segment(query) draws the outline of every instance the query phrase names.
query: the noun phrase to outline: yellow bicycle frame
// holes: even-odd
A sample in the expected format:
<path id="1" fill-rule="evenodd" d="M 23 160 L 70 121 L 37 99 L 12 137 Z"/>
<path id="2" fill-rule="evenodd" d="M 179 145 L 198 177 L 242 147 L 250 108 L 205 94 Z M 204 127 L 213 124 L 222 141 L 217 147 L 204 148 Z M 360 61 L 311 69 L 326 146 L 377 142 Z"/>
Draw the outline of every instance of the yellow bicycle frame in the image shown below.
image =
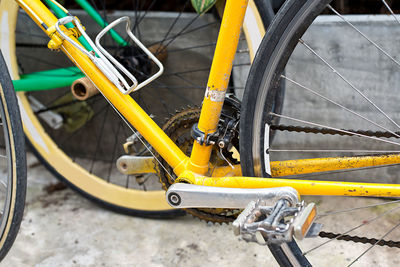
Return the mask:
<path id="1" fill-rule="evenodd" d="M 40 0 L 17 0 L 17 2 L 42 29 L 51 39 L 50 47 L 54 49 L 61 49 L 82 71 L 97 87 L 113 106 L 130 124 L 134 126 L 151 145 L 166 161 L 173 169 L 178 178 L 175 182 L 188 182 L 194 184 L 211 186 L 245 188 L 262 188 L 288 186 L 295 188 L 302 195 L 378 196 L 393 197 L 400 197 L 400 185 L 392 184 L 364 183 L 313 181 L 303 180 L 281 179 L 274 178 L 264 179 L 252 177 L 241 177 L 240 166 L 228 166 L 216 168 L 213 172 L 213 177 L 208 177 L 210 170 L 209 162 L 212 148 L 195 141 L 191 156 L 187 157 L 129 95 L 122 94 L 94 64 L 86 55 L 67 41 L 62 40 L 54 28 L 57 19 Z M 247 6 L 247 0 L 227 0 L 219 35 L 198 125 L 199 130 L 206 136 L 216 131 L 232 68 L 232 64 L 236 51 L 244 16 Z M 374 166 L 400 163 L 400 154 L 374 156 L 306 159 L 275 162 L 271 162 L 272 176 L 279 177 L 290 175 Z M 65 32 L 75 40 L 76 36 L 76 31 L 62 27 Z"/>

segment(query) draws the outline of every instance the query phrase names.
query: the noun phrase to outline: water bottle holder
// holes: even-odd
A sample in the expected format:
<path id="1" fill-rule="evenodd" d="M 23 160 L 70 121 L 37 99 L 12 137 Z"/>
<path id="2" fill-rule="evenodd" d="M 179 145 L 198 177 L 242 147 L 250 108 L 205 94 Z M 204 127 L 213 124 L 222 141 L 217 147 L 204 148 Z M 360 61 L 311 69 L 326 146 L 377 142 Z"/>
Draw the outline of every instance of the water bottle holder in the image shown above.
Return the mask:
<path id="1" fill-rule="evenodd" d="M 162 64 L 133 34 L 131 30 L 129 17 L 125 16 L 114 21 L 103 29 L 96 37 L 94 43 L 86 33 L 78 19 L 72 16 L 68 16 L 58 20 L 55 27 L 60 36 L 77 48 L 89 57 L 91 60 L 101 71 L 122 93 L 126 95 L 138 90 L 155 80 L 162 74 L 164 69 Z M 132 74 L 109 53 L 101 46 L 100 41 L 103 36 L 114 27 L 123 22 L 126 22 L 126 33 L 131 39 L 159 68 L 159 69 L 156 73 L 139 84 L 137 80 L 133 74 Z M 68 36 L 61 30 L 60 25 L 63 25 L 72 22 L 79 31 L 82 37 L 83 36 L 93 49 L 93 51 L 88 51 L 75 41 Z M 130 80 L 128 81 L 124 78 L 126 77 Z"/>

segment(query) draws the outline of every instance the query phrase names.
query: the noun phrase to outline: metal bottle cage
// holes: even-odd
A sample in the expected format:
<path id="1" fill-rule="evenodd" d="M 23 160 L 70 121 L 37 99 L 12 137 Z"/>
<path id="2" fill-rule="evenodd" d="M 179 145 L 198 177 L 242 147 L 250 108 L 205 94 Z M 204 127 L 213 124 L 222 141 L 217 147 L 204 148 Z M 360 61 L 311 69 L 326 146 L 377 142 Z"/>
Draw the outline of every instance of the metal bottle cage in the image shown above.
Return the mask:
<path id="1" fill-rule="evenodd" d="M 91 60 L 102 72 L 122 93 L 126 95 L 138 90 L 145 86 L 156 79 L 163 73 L 164 69 L 162 64 L 133 34 L 130 28 L 131 23 L 129 17 L 125 16 L 114 21 L 102 30 L 96 37 L 94 43 L 86 33 L 79 20 L 75 17 L 71 16 L 67 16 L 58 20 L 55 27 L 60 36 L 77 48 L 90 58 Z M 158 72 L 139 84 L 135 77 L 100 45 L 100 39 L 110 30 L 122 22 L 126 22 L 126 31 L 129 37 L 133 40 L 159 68 Z M 71 22 L 74 24 L 93 49 L 93 51 L 88 51 L 79 44 L 73 40 L 61 30 L 60 25 L 64 25 Z M 121 72 L 129 78 L 131 86 L 122 75 Z"/>

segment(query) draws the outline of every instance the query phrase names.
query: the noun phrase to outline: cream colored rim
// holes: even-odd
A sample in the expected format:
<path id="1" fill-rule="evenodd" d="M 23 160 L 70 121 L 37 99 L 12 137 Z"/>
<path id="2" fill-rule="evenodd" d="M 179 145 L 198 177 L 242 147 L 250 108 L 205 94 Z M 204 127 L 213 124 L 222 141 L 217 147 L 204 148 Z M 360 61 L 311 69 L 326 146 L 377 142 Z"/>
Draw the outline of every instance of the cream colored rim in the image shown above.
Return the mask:
<path id="1" fill-rule="evenodd" d="M 121 207 L 129 209 L 152 211 L 167 210 L 172 208 L 165 202 L 165 191 L 144 191 L 124 188 L 107 182 L 100 178 L 90 173 L 71 160 L 52 140 L 46 133 L 42 127 L 31 109 L 27 99 L 23 92 L 19 92 L 17 95 L 20 107 L 24 130 L 26 136 L 37 151 L 47 162 L 53 168 L 75 186 L 86 193 L 102 201 Z M 2 25 L 0 40 L 1 46 L 3 53 L 8 52 L 6 60 L 12 73 L 13 80 L 18 78 L 18 71 L 17 62 L 15 54 L 15 29 L 18 7 L 13 0 L 2 0 L 0 4 L 0 18 L 7 17 L 7 25 L 3 24 L 4 20 L 1 20 Z M 264 30 L 262 26 L 261 20 L 253 1 L 250 1 L 249 8 L 249 14 L 254 16 L 249 23 L 244 23 L 244 33 L 254 39 L 258 35 L 263 34 Z M 253 57 L 257 42 L 248 41 L 251 53 L 251 57 Z M 258 29 L 261 25 L 262 29 Z M 257 23 L 252 23 L 257 20 Z M 262 38 L 259 35 L 258 39 Z"/>
<path id="2" fill-rule="evenodd" d="M 11 124 L 6 102 L 2 86 L 0 83 L 0 94 L 1 100 L 3 104 L 4 113 L 6 117 L 6 122 L 8 130 L 9 143 L 10 149 L 10 154 L 12 162 L 12 179 L 11 183 L 12 189 L 10 198 L 10 202 L 8 214 L 9 214 L 2 237 L 0 241 L 0 249 L 4 244 L 7 238 L 12 225 L 12 221 L 14 217 L 14 213 L 16 200 L 17 188 L 17 177 L 16 162 L 16 158 L 14 146 L 14 136 L 12 133 Z M 4 122 L 3 125 L 4 128 Z"/>
<path id="3" fill-rule="evenodd" d="M 16 186 L 12 186 L 12 190 L 11 194 L 9 215 L 7 219 L 6 226 L 2 237 L 0 241 L 0 247 L 4 247 L 3 246 L 8 236 L 8 234 L 11 228 L 13 217 L 14 219 L 14 212 L 16 199 L 17 183 L 17 173 L 16 166 L 15 161 L 16 163 L 16 157 L 14 147 L 14 137 L 12 134 L 10 119 L 4 94 L 2 86 L 0 84 L 0 96 L 3 104 L 4 112 L 6 118 L 9 136 L 10 148 L 10 154 L 12 161 L 12 184 Z M 0 14 L 0 22 L 4 20 L 9 17 L 7 13 L 5 18 L 2 12 Z M 0 10 L 8 3 L 4 3 L 1 0 L 0 5 Z M 6 52 L 2 49 L 3 54 Z M 11 34 L 14 35 L 14 30 Z M 10 17 L 12 17 L 12 11 Z M 2 28 L 0 30 L 2 33 Z M 0 42 L 1 43 L 2 38 Z M 11 5 L 12 7 L 12 2 Z"/>

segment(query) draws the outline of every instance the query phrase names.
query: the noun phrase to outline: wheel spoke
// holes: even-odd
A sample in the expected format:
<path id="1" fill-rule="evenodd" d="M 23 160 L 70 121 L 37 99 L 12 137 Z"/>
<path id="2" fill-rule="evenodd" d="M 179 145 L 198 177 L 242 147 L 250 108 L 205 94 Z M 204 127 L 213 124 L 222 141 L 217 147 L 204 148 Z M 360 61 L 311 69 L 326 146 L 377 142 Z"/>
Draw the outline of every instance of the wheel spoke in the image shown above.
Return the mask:
<path id="1" fill-rule="evenodd" d="M 371 223 L 387 215 L 388 214 L 397 210 L 400 209 L 400 206 L 396 206 L 398 207 L 393 208 L 374 217 L 367 220 L 362 220 L 364 221 L 360 224 L 344 232 L 338 236 L 334 238 L 320 244 L 310 249 L 303 253 L 303 255 L 305 255 L 329 243 L 336 240 L 345 235 Z M 349 212 L 357 210 L 364 208 L 365 207 L 360 207 L 362 208 L 350 209 L 347 211 Z M 384 238 L 383 236 L 381 240 Z"/>
<path id="2" fill-rule="evenodd" d="M 212 23 L 207 23 L 200 26 L 199 26 L 187 31 L 179 33 L 166 39 L 165 41 L 175 40 L 178 37 L 183 36 L 188 34 L 205 28 L 217 24 L 217 22 L 210 22 Z M 161 41 L 157 41 L 157 42 L 152 43 L 147 46 L 152 46 L 158 44 L 160 44 Z M 196 16 L 196 20 L 198 17 L 199 16 Z M 171 42 L 168 43 L 168 44 L 169 45 Z M 164 46 L 167 47 L 167 46 L 168 45 Z M 191 25 L 187 26 L 188 27 Z M 194 23 L 194 20 L 193 21 Z"/>
<path id="3" fill-rule="evenodd" d="M 328 4 L 328 8 L 338 16 L 344 21 L 351 27 L 356 31 L 364 38 L 369 42 L 387 57 L 394 63 L 399 67 L 400 67 L 400 63 L 395 59 L 380 46 L 373 41 L 367 36 L 363 33 L 349 21 L 343 16 L 339 13 L 333 8 L 329 5 Z"/>
<path id="4" fill-rule="evenodd" d="M 358 207 L 349 209 L 341 210 L 336 210 L 332 212 L 328 212 L 321 214 L 320 214 L 316 217 L 319 219 L 328 216 L 335 215 L 341 213 L 346 213 L 362 209 L 370 208 L 380 206 L 392 204 L 400 203 L 400 200 L 395 200 L 393 201 L 389 201 L 381 203 L 374 204 Z"/>
<path id="5" fill-rule="evenodd" d="M 400 129 L 400 126 L 392 119 L 382 110 L 372 101 L 363 93 L 348 80 L 330 64 L 323 58 L 313 49 L 306 43 L 301 39 L 298 41 L 305 46 L 310 52 L 316 56 L 339 77 L 354 90 L 360 95 L 375 108 L 391 122 L 398 128 Z"/>
<path id="6" fill-rule="evenodd" d="M 372 249 L 381 241 L 387 236 L 391 233 L 397 228 L 400 226 L 400 222 L 393 227 L 386 233 L 376 242 L 372 245 L 366 250 L 361 254 L 352 262 L 347 266 L 351 266 L 367 253 Z"/>
<path id="7" fill-rule="evenodd" d="M 270 112 L 269 114 L 273 116 L 279 117 L 298 122 L 315 126 L 329 129 L 348 134 L 365 138 L 375 140 L 382 142 L 396 145 L 400 145 L 400 143 L 395 142 L 375 137 L 365 135 L 341 129 L 323 125 L 321 124 L 314 123 L 309 121 L 305 121 L 300 119 L 293 118 L 288 116 L 276 114 L 277 113 Z"/>
<path id="8" fill-rule="evenodd" d="M 296 85 L 300 88 L 304 89 L 313 94 L 337 106 L 354 115 L 378 127 L 391 133 L 395 136 L 400 138 L 400 136 L 394 132 L 383 126 L 378 124 L 362 115 L 344 106 L 339 103 L 334 101 L 311 89 L 283 75 L 281 75 L 281 77 L 290 82 Z"/>
<path id="9" fill-rule="evenodd" d="M 91 163 L 90 172 L 91 173 L 93 173 L 94 164 L 95 164 L 100 147 L 102 136 L 104 132 L 104 128 L 106 123 L 106 119 L 108 114 L 109 109 L 109 105 L 107 105 L 105 109 L 105 114 L 102 121 L 100 130 L 98 135 L 96 138 L 97 142 L 96 149 L 94 155 L 94 157 Z"/>
<path id="10" fill-rule="evenodd" d="M 178 20 L 181 16 L 184 10 L 185 9 L 188 2 L 187 0 L 184 4 L 184 5 L 181 10 L 176 17 L 173 22 L 168 29 L 161 42 L 159 48 L 156 52 L 156 55 L 158 51 L 159 53 L 160 46 L 161 48 L 163 44 L 166 40 L 172 30 L 176 24 Z"/>
<path id="11" fill-rule="evenodd" d="M 119 122 L 116 133 L 115 134 L 114 147 L 113 152 L 111 158 L 110 166 L 108 172 L 107 182 L 110 182 L 111 178 L 112 167 L 113 167 L 115 160 L 117 150 L 118 138 L 120 130 L 122 127 L 122 122 Z"/>
<path id="12" fill-rule="evenodd" d="M 400 21 L 394 13 L 392 9 L 390 7 L 385 0 L 381 0 L 385 6 L 389 11 L 396 21 L 400 24 Z"/>
<path id="13" fill-rule="evenodd" d="M 97 114 L 93 115 L 90 119 L 89 117 L 89 113 L 84 125 L 85 124 L 90 121 L 88 120 L 93 120 L 101 115 L 107 108 L 109 106 L 108 103 L 104 105 Z M 60 146 L 64 146 L 65 143 L 82 131 L 83 131 L 83 127 L 82 127 L 76 131 L 59 142 L 60 144 Z"/>

